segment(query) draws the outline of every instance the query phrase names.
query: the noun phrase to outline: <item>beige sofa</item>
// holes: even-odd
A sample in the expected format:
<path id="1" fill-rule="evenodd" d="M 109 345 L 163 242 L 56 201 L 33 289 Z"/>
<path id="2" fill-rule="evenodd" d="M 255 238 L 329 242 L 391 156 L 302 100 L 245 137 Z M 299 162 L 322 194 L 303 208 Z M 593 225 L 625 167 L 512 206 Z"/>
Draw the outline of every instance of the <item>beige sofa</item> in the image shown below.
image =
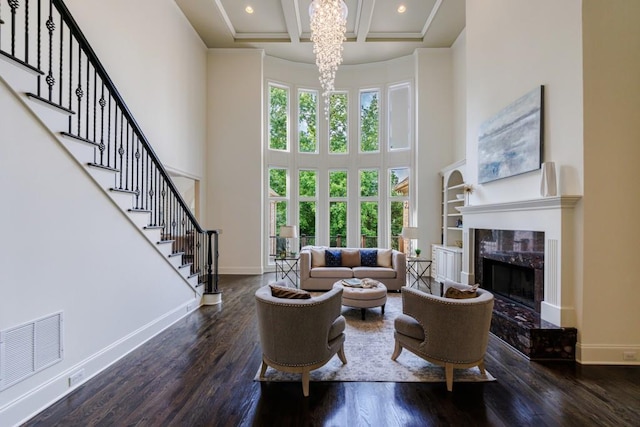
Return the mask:
<path id="1" fill-rule="evenodd" d="M 307 290 L 330 290 L 335 282 L 343 279 L 356 278 L 370 278 L 380 281 L 391 291 L 399 291 L 406 283 L 406 255 L 398 250 L 375 248 L 368 249 L 350 248 L 304 247 L 300 253 L 300 288 Z M 339 266 L 327 265 L 326 250 L 339 251 L 341 262 Z M 361 258 L 362 251 L 376 250 L 376 260 L 372 263 L 370 257 Z"/>

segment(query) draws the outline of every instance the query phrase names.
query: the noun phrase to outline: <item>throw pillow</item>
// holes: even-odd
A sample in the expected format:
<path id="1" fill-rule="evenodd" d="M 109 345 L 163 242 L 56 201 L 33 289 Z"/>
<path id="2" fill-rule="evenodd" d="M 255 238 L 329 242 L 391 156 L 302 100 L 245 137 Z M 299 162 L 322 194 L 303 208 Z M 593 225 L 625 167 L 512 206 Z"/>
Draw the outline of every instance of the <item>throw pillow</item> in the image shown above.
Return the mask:
<path id="1" fill-rule="evenodd" d="M 325 250 L 323 249 L 317 249 L 313 248 L 315 249 L 311 249 L 311 254 L 312 258 L 311 265 L 312 263 L 312 268 L 319 267 L 323 267 L 326 265 L 325 258 Z"/>
<path id="2" fill-rule="evenodd" d="M 381 267 L 392 268 L 392 250 L 390 249 L 378 249 L 377 254 L 377 266 Z"/>
<path id="3" fill-rule="evenodd" d="M 291 299 L 310 299 L 311 297 L 310 293 L 306 291 L 300 289 L 280 286 L 273 284 L 270 285 L 272 297 Z"/>
<path id="4" fill-rule="evenodd" d="M 357 249 L 341 249 L 341 265 L 345 267 L 357 267 L 361 265 L 359 250 Z"/>
<path id="5" fill-rule="evenodd" d="M 445 298 L 459 299 L 463 299 L 474 298 L 478 296 L 477 291 L 478 286 L 477 284 L 472 287 L 468 289 L 464 290 L 459 289 L 454 287 L 450 287 L 446 290 L 445 294 Z"/>
<path id="6" fill-rule="evenodd" d="M 368 267 L 377 267 L 377 255 L 378 251 L 375 249 L 360 249 L 360 265 Z"/>
<path id="7" fill-rule="evenodd" d="M 326 250 L 325 251 L 325 265 L 328 267 L 339 267 L 342 265 L 341 258 L 341 250 L 339 249 L 328 249 Z"/>

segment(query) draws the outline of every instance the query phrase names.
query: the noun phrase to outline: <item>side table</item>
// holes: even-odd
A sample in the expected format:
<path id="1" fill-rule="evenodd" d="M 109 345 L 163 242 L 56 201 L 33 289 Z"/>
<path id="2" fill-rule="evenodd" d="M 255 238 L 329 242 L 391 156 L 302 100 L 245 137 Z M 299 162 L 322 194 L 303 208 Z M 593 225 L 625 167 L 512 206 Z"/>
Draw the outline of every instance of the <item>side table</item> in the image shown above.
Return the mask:
<path id="1" fill-rule="evenodd" d="M 298 289 L 299 273 L 299 255 L 293 256 L 288 256 L 282 257 L 275 257 L 275 267 L 276 279 L 288 279 Z"/>
<path id="2" fill-rule="evenodd" d="M 409 287 L 414 287 L 414 284 L 418 289 L 422 282 L 431 294 L 431 284 L 429 279 L 431 271 L 432 260 L 431 259 L 416 257 L 407 257 L 407 275 Z"/>

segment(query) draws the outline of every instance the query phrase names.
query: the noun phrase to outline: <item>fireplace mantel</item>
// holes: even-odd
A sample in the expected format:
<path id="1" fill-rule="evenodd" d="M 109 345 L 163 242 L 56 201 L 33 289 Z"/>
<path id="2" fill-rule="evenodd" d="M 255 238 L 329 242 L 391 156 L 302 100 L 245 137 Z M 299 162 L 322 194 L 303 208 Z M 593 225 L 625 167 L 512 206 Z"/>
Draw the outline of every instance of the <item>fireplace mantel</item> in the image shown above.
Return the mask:
<path id="1" fill-rule="evenodd" d="M 558 196 L 554 197 L 549 197 L 500 203 L 457 207 L 458 210 L 465 215 L 482 214 L 487 213 L 504 212 L 554 209 L 573 208 L 577 202 L 581 199 L 581 196 Z"/>
<path id="2" fill-rule="evenodd" d="M 487 204 L 458 207 L 463 216 L 463 254 L 461 280 L 467 283 L 475 283 L 474 250 L 474 229 L 516 230 L 540 231 L 545 233 L 545 256 L 544 299 L 541 305 L 541 315 L 542 319 L 558 326 L 569 327 L 575 326 L 574 290 L 575 274 L 574 256 L 575 250 L 573 212 L 581 197 L 571 195 Z"/>

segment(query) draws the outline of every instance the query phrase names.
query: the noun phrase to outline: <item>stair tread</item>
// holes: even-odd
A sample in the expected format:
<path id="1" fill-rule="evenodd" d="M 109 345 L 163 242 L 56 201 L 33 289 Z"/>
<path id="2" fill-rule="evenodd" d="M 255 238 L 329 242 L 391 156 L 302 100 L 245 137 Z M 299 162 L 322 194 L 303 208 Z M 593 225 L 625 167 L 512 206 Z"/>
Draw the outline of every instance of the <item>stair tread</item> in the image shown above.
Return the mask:
<path id="1" fill-rule="evenodd" d="M 136 194 L 135 191 L 124 189 L 113 188 L 109 188 L 109 192 L 110 191 L 121 193 L 132 194 Z"/>
<path id="2" fill-rule="evenodd" d="M 61 135 L 67 138 L 73 139 L 77 141 L 83 142 L 91 145 L 99 147 L 101 145 L 91 140 L 90 140 L 77 135 L 72 134 L 67 132 L 60 132 Z"/>
<path id="3" fill-rule="evenodd" d="M 165 244 L 172 243 L 176 240 L 161 240 L 156 243 L 158 244 Z"/>
<path id="4" fill-rule="evenodd" d="M 127 210 L 130 212 L 141 213 L 149 213 L 153 212 L 151 210 L 141 209 L 132 208 Z"/>
<path id="5" fill-rule="evenodd" d="M 120 170 L 106 166 L 90 162 L 92 163 L 87 163 L 87 166 L 104 170 L 107 170 L 113 172 L 119 172 Z"/>
<path id="6" fill-rule="evenodd" d="M 29 64 L 11 55 L 6 52 L 0 50 L 0 57 L 8 61 L 13 63 L 26 71 L 34 75 L 44 75 L 45 73 Z"/>
<path id="7" fill-rule="evenodd" d="M 144 226 L 143 229 L 164 229 L 164 226 L 154 225 L 146 225 L 148 226 Z"/>
<path id="8" fill-rule="evenodd" d="M 184 252 L 174 252 L 170 254 L 169 253 L 168 257 L 174 257 L 184 255 Z"/>
<path id="9" fill-rule="evenodd" d="M 59 111 L 67 115 L 75 115 L 74 111 L 67 108 L 59 105 L 47 99 L 37 95 L 29 92 L 30 93 L 25 93 L 27 97 L 37 102 Z"/>
<path id="10" fill-rule="evenodd" d="M 179 269 L 180 267 L 180 269 L 189 267 L 193 264 L 191 263 L 186 263 L 188 264 L 183 264 L 178 267 Z"/>

